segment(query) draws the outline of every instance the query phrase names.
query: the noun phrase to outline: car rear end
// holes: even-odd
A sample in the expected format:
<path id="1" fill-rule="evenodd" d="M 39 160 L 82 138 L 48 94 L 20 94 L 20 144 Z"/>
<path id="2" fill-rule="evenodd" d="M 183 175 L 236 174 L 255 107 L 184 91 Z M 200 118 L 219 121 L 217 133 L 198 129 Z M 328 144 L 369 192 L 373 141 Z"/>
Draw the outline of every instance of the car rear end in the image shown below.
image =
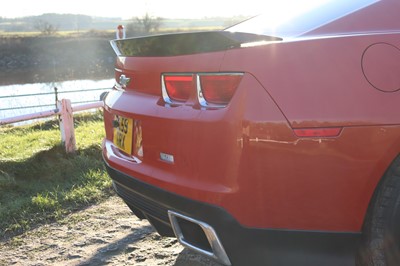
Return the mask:
<path id="1" fill-rule="evenodd" d="M 286 120 L 264 89 L 251 74 L 239 69 L 235 71 L 224 71 L 220 69 L 225 54 L 225 50 L 167 56 L 126 57 L 122 55 L 118 58 L 116 66 L 116 84 L 114 90 L 109 93 L 105 101 L 105 118 L 106 138 L 104 142 L 104 156 L 111 176 L 114 180 L 114 187 L 139 218 L 147 218 L 161 235 L 173 236 L 175 233 L 185 243 L 214 258 L 225 264 L 231 264 L 222 245 L 215 227 L 225 230 L 227 219 L 237 223 L 228 210 L 238 213 L 248 204 L 243 196 L 238 179 L 246 176 L 242 158 L 249 140 L 244 137 L 243 124 L 249 131 L 250 121 L 260 119 L 282 123 L 283 131 L 288 129 Z M 198 38 L 214 35 L 221 33 L 198 33 Z M 210 215 L 215 212 L 219 215 Z"/>
<path id="2" fill-rule="evenodd" d="M 354 265 L 354 254 L 359 243 L 365 213 L 376 185 L 398 150 L 398 137 L 399 131 L 395 103 L 398 98 L 376 93 L 367 83 L 359 65 L 364 50 L 373 43 L 383 39 L 389 42 L 398 42 L 398 35 L 391 32 L 370 37 L 366 34 L 323 37 L 302 35 L 304 28 L 300 27 L 298 38 L 231 31 L 205 32 L 163 35 L 112 41 L 112 45 L 117 54 L 114 89 L 105 98 L 104 116 L 106 135 L 103 145 L 103 156 L 115 190 L 139 218 L 148 220 L 162 236 L 176 236 L 182 244 L 226 265 Z M 367 107 L 378 101 L 388 103 L 372 111 Z M 365 0 L 367 6 L 377 1 Z M 342 97 L 349 93 L 353 98 Z M 338 70 L 337 65 L 346 66 Z"/>

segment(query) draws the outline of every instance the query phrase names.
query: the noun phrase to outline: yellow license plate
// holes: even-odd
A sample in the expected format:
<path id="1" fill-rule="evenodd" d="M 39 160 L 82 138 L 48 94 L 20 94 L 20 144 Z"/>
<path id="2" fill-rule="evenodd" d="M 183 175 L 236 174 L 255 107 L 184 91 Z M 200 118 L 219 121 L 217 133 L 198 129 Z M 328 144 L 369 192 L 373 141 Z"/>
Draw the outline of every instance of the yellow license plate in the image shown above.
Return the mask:
<path id="1" fill-rule="evenodd" d="M 133 120 L 119 116 L 115 117 L 117 123 L 115 124 L 117 125 L 114 129 L 114 137 L 113 141 L 116 146 L 123 151 L 128 154 L 132 154 L 132 150 L 133 128 Z"/>

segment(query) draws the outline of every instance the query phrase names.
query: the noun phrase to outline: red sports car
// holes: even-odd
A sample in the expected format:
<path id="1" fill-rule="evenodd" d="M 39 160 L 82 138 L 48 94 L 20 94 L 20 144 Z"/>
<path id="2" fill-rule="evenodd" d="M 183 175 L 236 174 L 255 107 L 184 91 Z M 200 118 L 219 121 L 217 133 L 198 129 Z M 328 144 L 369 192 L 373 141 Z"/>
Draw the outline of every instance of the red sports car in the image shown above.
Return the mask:
<path id="1" fill-rule="evenodd" d="M 400 0 L 324 0 L 288 13 L 270 11 L 221 31 L 169 34 L 111 41 L 117 56 L 115 73 L 116 85 L 106 98 L 104 115 L 106 135 L 103 145 L 103 156 L 116 191 L 139 218 L 148 219 L 161 236 L 176 236 L 183 245 L 211 257 L 226 265 L 400 265 Z"/>

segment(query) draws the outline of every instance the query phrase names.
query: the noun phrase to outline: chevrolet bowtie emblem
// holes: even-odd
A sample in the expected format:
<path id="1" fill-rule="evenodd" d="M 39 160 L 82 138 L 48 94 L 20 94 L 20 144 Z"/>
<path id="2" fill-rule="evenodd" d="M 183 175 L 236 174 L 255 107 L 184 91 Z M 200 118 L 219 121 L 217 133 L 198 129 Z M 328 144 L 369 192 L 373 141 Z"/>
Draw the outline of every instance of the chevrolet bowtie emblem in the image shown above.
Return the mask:
<path id="1" fill-rule="evenodd" d="M 119 84 L 123 87 L 129 86 L 127 85 L 130 83 L 131 79 L 125 76 L 126 75 L 121 75 L 119 79 Z"/>

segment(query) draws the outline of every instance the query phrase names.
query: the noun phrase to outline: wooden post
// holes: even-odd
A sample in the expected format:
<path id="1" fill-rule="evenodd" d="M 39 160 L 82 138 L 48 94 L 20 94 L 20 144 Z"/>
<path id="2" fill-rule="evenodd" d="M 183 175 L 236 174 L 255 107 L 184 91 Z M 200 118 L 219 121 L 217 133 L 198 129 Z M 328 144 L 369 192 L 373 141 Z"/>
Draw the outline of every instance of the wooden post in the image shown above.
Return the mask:
<path id="1" fill-rule="evenodd" d="M 60 118 L 60 126 L 61 132 L 62 142 L 65 146 L 66 153 L 74 153 L 76 150 L 76 143 L 74 129 L 73 115 L 73 111 L 71 105 L 71 101 L 68 99 L 63 99 L 60 101 L 58 101 L 57 105 L 60 112 L 61 113 Z"/>

